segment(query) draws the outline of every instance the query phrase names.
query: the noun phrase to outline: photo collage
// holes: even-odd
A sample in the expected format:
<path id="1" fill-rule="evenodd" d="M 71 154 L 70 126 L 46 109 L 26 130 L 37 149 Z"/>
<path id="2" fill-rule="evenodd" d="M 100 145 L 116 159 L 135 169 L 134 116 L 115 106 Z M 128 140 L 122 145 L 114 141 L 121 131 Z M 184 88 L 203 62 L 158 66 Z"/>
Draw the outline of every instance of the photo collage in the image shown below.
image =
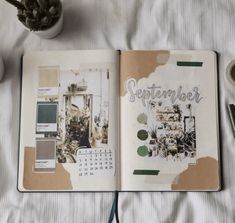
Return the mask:
<path id="1" fill-rule="evenodd" d="M 195 116 L 193 112 L 192 104 L 173 104 L 167 103 L 163 101 L 158 101 L 150 100 L 146 107 L 146 112 L 138 114 L 137 121 L 140 125 L 142 127 L 138 130 L 137 135 L 138 140 L 144 144 L 139 146 L 137 150 L 137 155 L 144 157 L 158 157 L 165 160 L 181 161 L 186 158 L 194 158 L 196 155 L 196 129 Z"/>
<path id="2" fill-rule="evenodd" d="M 38 67 L 38 74 L 37 111 L 36 118 L 36 148 L 35 171 L 55 171 L 56 163 L 70 163 L 78 165 L 79 176 L 90 176 L 98 174 L 110 174 L 114 168 L 113 151 L 108 147 L 109 137 L 108 138 L 109 127 L 109 70 L 105 69 L 72 69 L 64 70 L 59 67 Z"/>

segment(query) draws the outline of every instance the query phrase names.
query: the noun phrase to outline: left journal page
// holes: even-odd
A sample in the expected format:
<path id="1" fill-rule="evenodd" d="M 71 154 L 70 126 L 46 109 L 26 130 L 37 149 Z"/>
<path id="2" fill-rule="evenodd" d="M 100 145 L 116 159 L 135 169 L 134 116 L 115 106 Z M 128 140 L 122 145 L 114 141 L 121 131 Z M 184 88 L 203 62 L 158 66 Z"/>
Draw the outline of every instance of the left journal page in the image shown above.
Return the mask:
<path id="1" fill-rule="evenodd" d="M 118 189 L 118 167 L 117 158 L 119 153 L 118 122 L 118 114 L 119 68 L 119 52 L 108 50 L 83 50 L 81 51 L 51 51 L 29 52 L 24 55 L 23 60 L 21 100 L 19 156 L 18 189 L 22 191 L 113 191 Z"/>

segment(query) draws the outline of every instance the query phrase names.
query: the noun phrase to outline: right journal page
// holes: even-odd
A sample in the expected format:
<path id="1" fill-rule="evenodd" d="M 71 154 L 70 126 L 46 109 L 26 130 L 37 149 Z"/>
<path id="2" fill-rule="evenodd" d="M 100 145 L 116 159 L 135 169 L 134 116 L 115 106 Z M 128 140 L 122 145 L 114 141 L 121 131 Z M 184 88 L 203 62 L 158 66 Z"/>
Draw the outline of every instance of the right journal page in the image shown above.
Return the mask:
<path id="1" fill-rule="evenodd" d="M 215 191 L 220 189 L 219 150 L 219 136 L 218 107 L 216 54 L 212 51 L 171 51 L 164 50 L 160 51 L 125 51 L 121 53 L 121 87 L 120 91 L 121 123 L 121 191 Z"/>

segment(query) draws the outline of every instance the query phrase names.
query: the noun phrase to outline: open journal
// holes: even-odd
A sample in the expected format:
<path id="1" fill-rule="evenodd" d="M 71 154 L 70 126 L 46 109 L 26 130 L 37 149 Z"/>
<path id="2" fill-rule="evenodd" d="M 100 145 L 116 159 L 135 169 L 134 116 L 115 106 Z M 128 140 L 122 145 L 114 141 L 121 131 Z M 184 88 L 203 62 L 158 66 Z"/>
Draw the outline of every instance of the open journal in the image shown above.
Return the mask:
<path id="1" fill-rule="evenodd" d="M 28 52 L 23 56 L 21 98 L 18 188 L 21 191 L 195 191 L 216 191 L 220 189 L 218 104 L 216 54 L 211 51 L 169 51 L 165 50 L 157 51 L 135 51 L 85 50 L 83 51 L 60 51 Z"/>

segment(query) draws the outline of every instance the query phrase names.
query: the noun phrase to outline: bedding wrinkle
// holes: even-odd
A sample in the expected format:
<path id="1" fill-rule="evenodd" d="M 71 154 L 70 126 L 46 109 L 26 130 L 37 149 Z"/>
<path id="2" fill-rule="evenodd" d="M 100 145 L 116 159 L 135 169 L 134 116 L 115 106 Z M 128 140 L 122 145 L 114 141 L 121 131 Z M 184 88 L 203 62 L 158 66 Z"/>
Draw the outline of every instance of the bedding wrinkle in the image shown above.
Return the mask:
<path id="1" fill-rule="evenodd" d="M 216 50 L 219 54 L 219 66 L 221 138 L 221 151 L 223 182 L 223 190 L 219 192 L 142 192 L 138 193 L 130 192 L 119 192 L 119 218 L 121 223 L 235 223 L 235 217 L 235 142 L 231 130 L 226 108 L 228 103 L 235 103 L 235 87 L 231 87 L 225 82 L 224 75 L 227 64 L 235 57 L 235 0 L 180 0 L 176 1 L 168 0 L 111 0 L 107 1 L 103 0 L 64 0 L 64 28 L 62 33 L 56 38 L 52 40 L 44 40 L 31 33 L 26 32 L 16 18 L 16 10 L 4 1 L 0 1 L 0 49 L 6 63 L 6 74 L 0 86 L 0 223 L 95 223 L 107 223 L 113 200 L 113 193 L 21 193 L 17 191 L 18 141 L 20 85 L 20 58 L 23 53 L 32 50 L 62 50 L 85 49 L 201 49 Z"/>

